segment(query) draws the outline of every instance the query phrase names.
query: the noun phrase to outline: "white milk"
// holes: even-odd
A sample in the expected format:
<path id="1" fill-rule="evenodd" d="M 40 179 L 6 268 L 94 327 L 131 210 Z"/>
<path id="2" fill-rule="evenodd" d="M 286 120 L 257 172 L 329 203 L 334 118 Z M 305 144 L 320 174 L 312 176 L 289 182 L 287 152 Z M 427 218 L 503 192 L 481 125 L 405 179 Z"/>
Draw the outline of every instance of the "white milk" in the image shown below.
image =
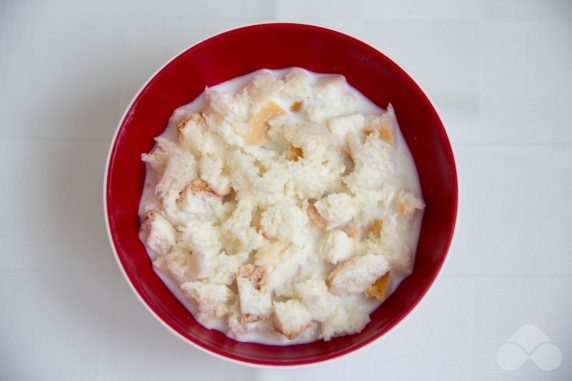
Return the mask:
<path id="1" fill-rule="evenodd" d="M 251 332 L 237 339 L 241 341 L 254 342 L 275 345 L 290 345 L 316 341 L 318 337 L 317 325 L 313 325 L 293 340 L 289 340 L 274 330 L 267 321 L 250 323 Z M 421 196 L 421 191 L 416 169 L 412 156 L 400 130 L 396 130 L 394 144 L 394 161 L 396 165 L 396 173 L 401 179 L 406 189 Z M 174 120 L 179 120 L 179 116 L 202 110 L 205 102 L 204 91 L 192 102 L 177 109 L 174 113 L 166 129 L 160 136 L 167 139 L 175 141 L 176 137 Z M 357 90 L 348 84 L 348 89 L 355 97 L 355 112 L 367 114 L 380 114 L 386 111 L 373 103 Z M 193 302 L 185 298 L 178 286 L 174 281 L 161 271 L 154 267 L 155 271 L 175 296 L 192 314 L 196 317 L 196 307 Z M 149 203 L 156 203 L 160 202 L 153 192 L 157 181 L 152 171 L 147 167 L 145 185 L 140 204 L 139 212 L 142 217 L 143 206 Z M 263 69 L 228 81 L 211 88 L 223 93 L 236 93 L 259 72 L 267 69 Z M 355 307 L 355 298 L 359 298 L 359 308 L 365 310 L 370 315 L 382 302 L 359 295 L 352 295 L 345 298 Z M 417 218 L 414 222 L 408 240 L 410 245 L 415 251 L 420 232 L 422 218 Z M 219 319 L 211 323 L 204 324 L 207 328 L 215 329 L 227 334 L 228 330 L 226 319 Z M 388 294 L 392 294 L 406 276 L 392 273 Z M 310 78 L 310 85 L 314 84 L 321 78 L 331 76 L 331 74 L 319 74 L 304 70 Z M 288 109 L 292 103 L 291 99 L 272 99 L 284 109 Z M 290 122 L 302 121 L 300 113 L 289 113 Z M 270 70 L 275 76 L 282 76 L 293 68 L 277 70 Z M 153 260 L 157 257 L 150 248 L 146 246 L 148 253 Z"/>

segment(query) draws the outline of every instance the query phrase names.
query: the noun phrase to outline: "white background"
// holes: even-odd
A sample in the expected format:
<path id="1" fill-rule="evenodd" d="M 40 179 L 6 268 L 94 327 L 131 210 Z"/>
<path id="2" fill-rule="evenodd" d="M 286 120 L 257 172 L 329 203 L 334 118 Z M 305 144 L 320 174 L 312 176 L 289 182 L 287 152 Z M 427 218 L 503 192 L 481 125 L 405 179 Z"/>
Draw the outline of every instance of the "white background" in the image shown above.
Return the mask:
<path id="1" fill-rule="evenodd" d="M 429 380 L 566 380 L 572 373 L 572 0 L 480 0 L 388 1 L 360 0 L 323 2 L 303 0 L 232 1 L 0 0 L 0 380 L 330 380 L 418 379 Z M 258 370 L 223 362 L 186 345 L 156 322 L 133 295 L 117 268 L 105 234 L 101 195 L 105 159 L 113 132 L 125 107 L 148 76 L 178 52 L 204 38 L 236 26 L 270 20 L 308 22 L 328 26 L 360 38 L 392 57 L 419 83 L 439 108 L 457 154 L 462 198 L 457 238 L 448 265 L 434 290 L 414 315 L 389 336 L 360 353 L 329 364 L 298 370 Z M 563 358 L 559 369 L 547 373 L 529 361 L 516 371 L 504 371 L 495 363 L 496 351 L 523 324 L 536 324 L 561 350 Z"/>

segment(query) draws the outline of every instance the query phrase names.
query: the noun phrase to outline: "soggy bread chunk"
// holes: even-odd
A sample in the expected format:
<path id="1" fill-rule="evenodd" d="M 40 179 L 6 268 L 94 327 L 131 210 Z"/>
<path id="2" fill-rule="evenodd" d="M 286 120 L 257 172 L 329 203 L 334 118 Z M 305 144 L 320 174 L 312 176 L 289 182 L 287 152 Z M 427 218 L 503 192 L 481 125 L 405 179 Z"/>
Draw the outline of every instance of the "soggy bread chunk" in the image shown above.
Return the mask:
<path id="1" fill-rule="evenodd" d="M 341 295 L 353 293 L 359 293 L 363 292 L 379 278 L 389 270 L 389 266 L 386 260 L 381 255 L 367 254 L 366 255 L 355 257 L 339 264 L 336 267 L 328 276 L 326 281 L 331 292 Z"/>
<path id="2" fill-rule="evenodd" d="M 327 222 L 319 213 L 314 204 L 309 204 L 307 210 L 308 215 L 311 221 L 319 228 L 323 230 L 325 230 L 327 226 Z"/>
<path id="3" fill-rule="evenodd" d="M 178 149 L 175 153 L 170 156 L 160 179 L 155 190 L 158 195 L 163 199 L 168 198 L 172 198 L 176 199 L 186 186 L 197 177 L 197 163 L 192 153 Z"/>
<path id="4" fill-rule="evenodd" d="M 308 222 L 308 217 L 304 211 L 294 204 L 289 202 L 281 202 L 268 208 L 261 214 L 261 224 L 263 229 L 269 236 L 286 242 L 290 241 L 296 244 L 302 244 L 306 237 L 304 230 Z"/>
<path id="5" fill-rule="evenodd" d="M 291 340 L 301 334 L 311 323 L 312 317 L 304 305 L 300 302 L 294 299 L 290 299 L 284 302 L 275 302 L 273 306 L 273 312 L 272 319 L 275 329 Z"/>
<path id="6" fill-rule="evenodd" d="M 327 226 L 328 230 L 338 227 L 347 223 L 350 221 L 355 213 L 355 208 L 351 196 L 345 193 L 333 193 L 323 198 L 315 203 L 315 206 L 320 215 L 327 221 Z"/>
<path id="7" fill-rule="evenodd" d="M 225 234 L 226 245 L 227 247 L 237 251 L 246 251 L 248 252 L 257 248 L 264 244 L 265 240 L 262 234 L 257 231 L 261 227 L 253 227 L 252 224 L 253 214 L 255 210 L 255 206 L 251 202 L 245 201 L 239 201 L 233 212 L 223 224 L 222 229 Z"/>
<path id="8" fill-rule="evenodd" d="M 342 231 L 338 230 L 332 230 L 327 232 L 321 244 L 321 256 L 328 262 L 334 264 L 348 259 L 353 255 L 354 249 L 354 243 L 352 238 Z"/>
<path id="9" fill-rule="evenodd" d="M 346 142 L 346 138 L 348 134 L 357 133 L 361 129 L 364 124 L 365 119 L 363 114 L 351 114 L 329 119 L 328 123 L 328 127 L 331 132 L 336 138 L 340 146 L 345 146 Z"/>
<path id="10" fill-rule="evenodd" d="M 155 139 L 156 141 L 156 146 L 151 153 L 147 154 L 145 153 L 141 155 L 141 160 L 149 164 L 151 168 L 159 173 L 163 172 L 170 156 L 178 149 L 177 145 L 173 142 L 161 137 L 159 137 Z"/>
<path id="11" fill-rule="evenodd" d="M 177 129 L 177 134 L 179 143 L 182 148 L 189 150 L 195 154 L 216 156 L 220 157 L 224 155 L 227 146 L 223 138 L 208 127 L 205 119 L 202 115 L 198 114 L 185 122 L 184 125 L 179 125 Z"/>
<path id="12" fill-rule="evenodd" d="M 419 210 L 424 208 L 424 203 L 417 197 L 412 193 L 404 191 L 401 191 L 396 194 L 395 199 L 396 206 L 398 211 L 400 215 L 406 217 L 411 215 L 415 210 L 419 209 Z"/>
<path id="13" fill-rule="evenodd" d="M 191 218 L 195 220 L 216 222 L 227 214 L 224 207 L 222 198 L 214 193 L 208 191 L 208 187 L 206 191 L 197 191 L 194 186 L 189 185 L 184 189 L 179 198 L 178 203 L 178 207 L 184 212 L 188 213 L 188 218 Z"/>
<path id="14" fill-rule="evenodd" d="M 268 102 L 261 110 L 250 119 L 249 123 L 250 129 L 246 135 L 245 140 L 246 144 L 256 144 L 263 141 L 267 139 L 267 135 L 269 127 L 268 122 L 271 119 L 279 115 L 284 113 L 284 110 L 274 102 Z"/>
<path id="15" fill-rule="evenodd" d="M 222 171 L 224 171 L 224 160 L 219 157 L 211 155 L 203 155 L 199 162 L 199 172 L 200 178 L 204 180 L 212 191 L 219 196 L 224 197 L 231 193 L 232 190 L 230 182 L 230 176 Z"/>
<path id="16" fill-rule="evenodd" d="M 355 101 L 355 97 L 348 91 L 346 79 L 338 74 L 333 76 L 325 77 L 319 79 L 314 87 L 314 95 L 315 103 L 306 109 L 309 119 L 315 122 L 321 123 L 329 118 L 347 114 L 352 111 Z"/>
<path id="17" fill-rule="evenodd" d="M 302 70 L 298 68 L 293 68 L 284 76 L 283 81 L 284 85 L 282 90 L 286 96 L 295 98 L 300 97 L 309 97 L 311 94 L 311 87 L 309 81 L 309 76 Z"/>
<path id="18" fill-rule="evenodd" d="M 196 131 L 198 125 L 204 124 L 204 120 L 201 114 L 197 113 L 191 113 L 185 117 L 176 124 L 176 133 L 178 141 L 182 144 L 185 144 L 190 134 Z"/>
<path id="19" fill-rule="evenodd" d="M 290 282 L 297 272 L 302 264 L 305 257 L 304 252 L 295 245 L 286 246 L 283 242 L 277 241 L 272 241 L 271 243 L 258 249 L 255 255 L 255 264 L 264 266 L 268 269 L 267 276 L 267 287 L 275 291 L 286 286 Z"/>
<path id="20" fill-rule="evenodd" d="M 236 280 L 238 289 L 241 314 L 241 321 L 244 323 L 253 322 L 258 320 L 267 318 L 271 311 L 271 294 L 265 289 L 266 277 L 266 268 L 262 266 L 252 265 L 248 264 L 238 268 Z"/>
<path id="21" fill-rule="evenodd" d="M 151 210 L 145 213 L 141 231 L 143 238 L 147 244 L 157 255 L 162 256 L 168 254 L 172 247 L 175 245 L 177 236 L 176 231 L 172 224 L 159 212 Z"/>
<path id="22" fill-rule="evenodd" d="M 340 228 L 340 230 L 347 234 L 350 237 L 358 239 L 360 235 L 360 230 L 354 223 L 350 221 L 350 222 L 344 225 Z"/>
<path id="23" fill-rule="evenodd" d="M 334 308 L 334 312 L 321 325 L 320 337 L 326 341 L 330 341 L 333 337 L 360 332 L 370 321 L 369 315 L 364 311 L 360 309 L 347 309 L 342 306 L 338 305 Z"/>
<path id="24" fill-rule="evenodd" d="M 229 310 L 229 305 L 233 300 L 233 292 L 225 285 L 205 283 L 207 282 L 194 281 L 196 282 L 184 282 L 180 287 L 186 297 L 196 302 L 199 313 L 199 320 L 206 322 L 212 321 L 212 320 L 223 316 L 227 314 Z"/>
<path id="25" fill-rule="evenodd" d="M 394 139 L 392 129 L 391 121 L 385 117 L 381 116 L 382 117 L 376 117 L 373 121 L 370 119 L 367 124 L 367 126 L 363 128 L 363 133 L 368 136 L 375 134 L 383 141 L 391 145 L 395 144 L 394 143 Z"/>
<path id="26" fill-rule="evenodd" d="M 306 307 L 311 312 L 313 319 L 320 322 L 326 320 L 332 313 L 335 302 L 335 296 L 330 293 L 326 284 L 323 279 L 312 278 L 304 281 L 295 283 L 294 288 L 296 296 Z"/>
<path id="27" fill-rule="evenodd" d="M 378 300 L 384 300 L 386 296 L 388 289 L 389 284 L 391 277 L 390 271 L 388 271 L 364 292 L 365 297 L 372 297 Z"/>
<path id="28" fill-rule="evenodd" d="M 221 251 L 221 230 L 219 226 L 210 221 L 203 221 L 193 220 L 192 222 L 188 222 L 185 226 L 179 228 L 179 237 L 182 245 L 188 248 L 194 253 L 211 257 L 217 254 Z"/>
<path id="29" fill-rule="evenodd" d="M 282 89 L 283 86 L 283 82 L 267 71 L 259 71 L 252 79 L 241 92 L 249 101 L 251 107 L 253 108 L 267 100 Z"/>
<path id="30" fill-rule="evenodd" d="M 191 280 L 192 276 L 192 254 L 189 250 L 181 248 L 172 250 L 168 255 L 157 258 L 152 264 L 166 273 L 171 278 L 178 282 L 179 284 Z"/>
<path id="31" fill-rule="evenodd" d="M 375 238 L 381 238 L 382 234 L 383 224 L 383 220 L 381 219 L 375 219 L 371 225 L 369 229 L 369 236 Z"/>
<path id="32" fill-rule="evenodd" d="M 237 301 L 231 305 L 229 309 L 228 320 L 228 325 L 229 331 L 228 333 L 230 337 L 238 338 L 248 333 L 248 328 L 245 323 L 242 322 L 241 317 L 239 302 Z"/>

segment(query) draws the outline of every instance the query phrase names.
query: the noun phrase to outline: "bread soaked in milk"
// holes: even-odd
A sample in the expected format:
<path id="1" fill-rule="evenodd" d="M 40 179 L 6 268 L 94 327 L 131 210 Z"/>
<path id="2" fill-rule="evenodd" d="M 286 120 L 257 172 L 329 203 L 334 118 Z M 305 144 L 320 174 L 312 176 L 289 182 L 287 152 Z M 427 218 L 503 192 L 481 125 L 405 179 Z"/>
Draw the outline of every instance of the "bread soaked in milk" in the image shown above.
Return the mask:
<path id="1" fill-rule="evenodd" d="M 307 342 L 360 332 L 370 321 L 369 315 L 392 293 L 404 277 L 411 274 L 424 206 L 415 165 L 400 131 L 393 108 L 380 109 L 348 84 L 343 76 L 318 74 L 298 68 L 280 70 L 261 70 L 205 90 L 195 101 L 175 111 L 165 132 L 157 138 L 155 147 L 142 157 L 147 169 L 144 190 L 140 205 L 141 235 L 158 275 L 202 325 L 216 329 L 237 340 L 281 345 Z"/>

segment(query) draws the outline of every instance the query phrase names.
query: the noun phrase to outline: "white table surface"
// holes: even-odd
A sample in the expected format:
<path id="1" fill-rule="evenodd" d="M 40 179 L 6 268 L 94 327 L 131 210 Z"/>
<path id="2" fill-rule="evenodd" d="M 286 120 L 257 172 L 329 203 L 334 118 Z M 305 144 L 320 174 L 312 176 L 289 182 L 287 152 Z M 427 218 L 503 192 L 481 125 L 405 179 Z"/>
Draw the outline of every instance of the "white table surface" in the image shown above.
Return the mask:
<path id="1" fill-rule="evenodd" d="M 572 367 L 572 0 L 471 0 L 397 1 L 353 0 L 325 2 L 303 0 L 233 1 L 0 0 L 0 380 L 329 380 L 417 379 L 428 380 L 571 380 Z M 105 233 L 102 209 L 102 179 L 108 146 L 122 112 L 146 78 L 174 54 L 208 36 L 244 24 L 274 20 L 307 22 L 328 26 L 365 40 L 394 59 L 418 81 L 439 108 L 457 153 L 462 198 L 457 238 L 448 264 L 436 287 L 415 314 L 389 336 L 360 353 L 325 365 L 295 370 L 258 370 L 221 361 L 186 345 L 155 321 L 134 296 L 118 270 Z M 535 353 L 535 334 L 529 332 L 517 340 L 516 358 L 525 347 L 533 359 L 514 370 L 503 370 L 508 360 L 497 360 L 497 352 L 522 325 L 535 325 L 552 341 L 551 352 Z M 555 367 L 552 371 L 542 370 L 537 364 Z"/>

